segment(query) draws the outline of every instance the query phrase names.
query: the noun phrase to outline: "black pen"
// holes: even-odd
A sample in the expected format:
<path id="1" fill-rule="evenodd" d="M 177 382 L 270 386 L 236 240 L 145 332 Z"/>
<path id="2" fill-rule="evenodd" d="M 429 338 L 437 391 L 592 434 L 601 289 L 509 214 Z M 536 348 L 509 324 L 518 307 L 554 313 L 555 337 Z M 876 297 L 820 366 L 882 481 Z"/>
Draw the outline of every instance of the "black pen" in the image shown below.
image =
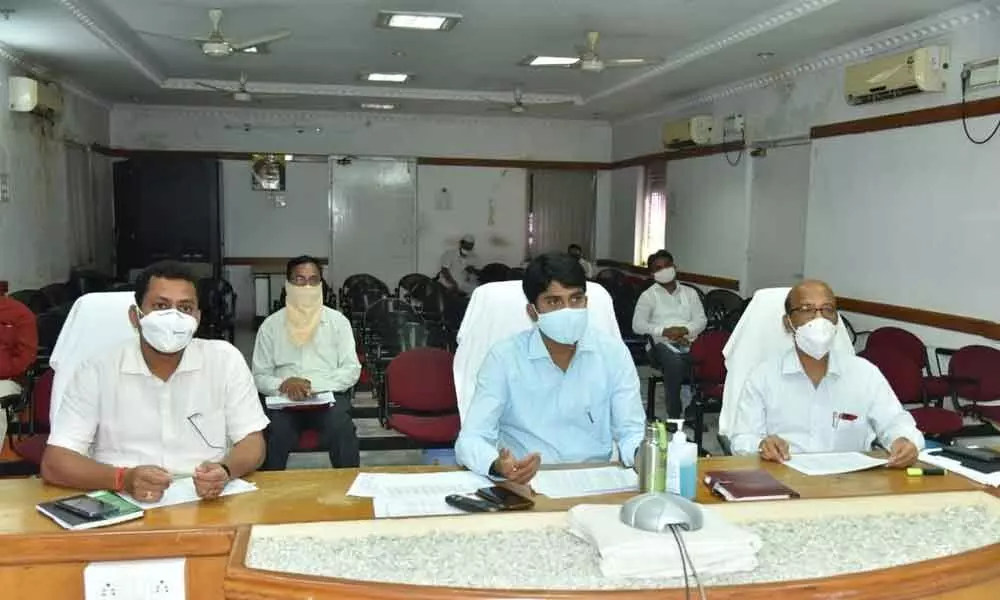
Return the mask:
<path id="1" fill-rule="evenodd" d="M 590 410 L 588 409 L 587 411 L 587 415 L 591 423 L 594 424 L 595 422 L 592 415 Z"/>

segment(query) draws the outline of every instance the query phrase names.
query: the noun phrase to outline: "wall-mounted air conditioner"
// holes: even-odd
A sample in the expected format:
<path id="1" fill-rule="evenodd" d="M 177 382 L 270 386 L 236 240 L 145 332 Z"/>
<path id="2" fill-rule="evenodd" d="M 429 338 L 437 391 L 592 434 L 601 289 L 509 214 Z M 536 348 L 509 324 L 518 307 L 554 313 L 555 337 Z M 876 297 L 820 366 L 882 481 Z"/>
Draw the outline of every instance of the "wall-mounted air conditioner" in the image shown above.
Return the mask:
<path id="1" fill-rule="evenodd" d="M 673 150 L 686 148 L 697 145 L 706 145 L 712 143 L 712 133 L 714 126 L 714 118 L 710 116 L 697 116 L 687 119 L 666 123 L 663 128 L 663 143 L 665 148 Z"/>
<path id="2" fill-rule="evenodd" d="M 54 84 L 49 84 L 27 77 L 10 76 L 9 81 L 9 103 L 11 112 L 31 112 L 50 117 L 58 115 L 62 110 L 63 104 L 61 90 Z"/>
<path id="3" fill-rule="evenodd" d="M 848 66 L 845 70 L 845 93 L 848 104 L 859 105 L 901 96 L 926 92 L 939 92 L 945 89 L 944 75 L 947 64 L 948 48 L 933 46 L 893 55 L 877 58 L 864 63 Z"/>

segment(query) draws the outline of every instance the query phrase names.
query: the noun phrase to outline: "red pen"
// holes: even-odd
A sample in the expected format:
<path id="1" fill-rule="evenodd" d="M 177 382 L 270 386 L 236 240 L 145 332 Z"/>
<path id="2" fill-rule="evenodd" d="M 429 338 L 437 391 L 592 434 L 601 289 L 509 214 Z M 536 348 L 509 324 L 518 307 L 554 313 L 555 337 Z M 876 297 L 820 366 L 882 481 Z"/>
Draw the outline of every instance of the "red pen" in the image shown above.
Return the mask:
<path id="1" fill-rule="evenodd" d="M 837 412 L 835 411 L 833 414 L 833 421 L 832 426 L 836 429 L 840 421 L 845 421 L 852 422 L 858 419 L 857 415 L 849 413 Z"/>

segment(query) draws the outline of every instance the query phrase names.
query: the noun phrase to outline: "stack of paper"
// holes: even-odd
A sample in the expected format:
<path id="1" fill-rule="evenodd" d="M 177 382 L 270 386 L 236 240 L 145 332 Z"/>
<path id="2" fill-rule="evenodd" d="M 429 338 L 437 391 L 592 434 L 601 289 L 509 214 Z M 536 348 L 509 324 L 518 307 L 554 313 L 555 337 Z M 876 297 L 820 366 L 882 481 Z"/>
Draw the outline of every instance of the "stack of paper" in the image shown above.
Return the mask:
<path id="1" fill-rule="evenodd" d="M 531 482 L 531 486 L 536 492 L 552 498 L 568 498 L 634 491 L 638 491 L 638 478 L 634 470 L 613 466 L 595 468 L 540 471 Z"/>
<path id="2" fill-rule="evenodd" d="M 860 471 L 882 466 L 888 463 L 887 459 L 874 458 L 859 452 L 796 454 L 782 464 L 806 475 L 816 476 L 840 474 Z"/>
<path id="3" fill-rule="evenodd" d="M 1000 487 L 1000 471 L 989 474 L 983 473 L 962 465 L 960 461 L 937 454 L 932 450 L 923 450 L 919 456 L 920 460 L 927 463 L 965 477 L 984 485 L 995 487 Z"/>
<path id="4" fill-rule="evenodd" d="M 680 551 L 671 532 L 657 533 L 635 529 L 621 522 L 620 517 L 621 505 L 578 505 L 568 511 L 569 532 L 590 543 L 599 552 L 601 573 L 608 577 L 653 577 L 674 578 L 684 576 Z M 753 570 L 758 566 L 757 553 L 763 543 L 758 535 L 729 523 L 719 515 L 707 507 L 703 507 L 703 528 L 694 532 L 680 531 L 691 560 L 699 575 L 703 576 Z"/>
<path id="5" fill-rule="evenodd" d="M 290 407 L 319 406 L 329 406 L 335 404 L 335 395 L 331 392 L 320 392 L 301 400 L 291 400 L 285 396 L 266 396 L 265 403 L 267 408 L 275 410 Z"/>
<path id="6" fill-rule="evenodd" d="M 459 514 L 463 512 L 448 505 L 444 500 L 447 495 L 472 492 L 480 488 L 493 486 L 493 482 L 489 479 L 467 471 L 451 471 L 449 472 L 406 474 L 382 473 L 359 473 L 347 493 L 349 496 L 373 498 L 375 518 Z"/>
<path id="7" fill-rule="evenodd" d="M 164 493 L 159 501 L 153 502 L 140 501 L 123 492 L 120 496 L 146 510 L 199 501 L 200 499 L 196 491 L 193 478 L 186 477 L 174 480 Z M 221 495 L 226 496 L 234 495 L 257 491 L 257 485 L 242 479 L 234 479 L 227 483 Z"/>

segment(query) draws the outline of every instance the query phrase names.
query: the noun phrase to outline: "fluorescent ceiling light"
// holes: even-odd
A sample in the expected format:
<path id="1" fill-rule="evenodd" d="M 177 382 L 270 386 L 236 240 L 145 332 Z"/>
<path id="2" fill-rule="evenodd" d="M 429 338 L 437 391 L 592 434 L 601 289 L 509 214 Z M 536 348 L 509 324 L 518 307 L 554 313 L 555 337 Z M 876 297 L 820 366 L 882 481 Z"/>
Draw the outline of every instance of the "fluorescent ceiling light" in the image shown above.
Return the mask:
<path id="1" fill-rule="evenodd" d="M 535 67 L 546 66 L 564 66 L 566 67 L 575 65 L 580 62 L 580 57 L 542 56 L 530 56 L 525 59 L 522 64 Z"/>
<path id="2" fill-rule="evenodd" d="M 367 81 L 374 82 L 405 83 L 411 76 L 406 73 L 379 73 L 370 73 L 362 74 L 362 79 Z"/>
<path id="3" fill-rule="evenodd" d="M 413 12 L 380 11 L 376 21 L 376 26 L 383 28 L 406 29 L 430 31 L 450 31 L 463 17 L 459 14 L 450 14 Z"/>
<path id="4" fill-rule="evenodd" d="M 260 51 L 257 46 L 250 46 L 239 51 L 242 53 L 252 54 L 256 54 L 260 52 Z"/>
<path id="5" fill-rule="evenodd" d="M 381 110 L 386 111 L 393 110 L 396 108 L 396 104 L 386 103 L 362 103 L 361 106 L 362 109 L 371 110 Z"/>
<path id="6" fill-rule="evenodd" d="M 646 58 L 622 58 L 620 59 L 614 59 L 613 62 L 619 64 L 642 64 L 646 62 Z"/>

